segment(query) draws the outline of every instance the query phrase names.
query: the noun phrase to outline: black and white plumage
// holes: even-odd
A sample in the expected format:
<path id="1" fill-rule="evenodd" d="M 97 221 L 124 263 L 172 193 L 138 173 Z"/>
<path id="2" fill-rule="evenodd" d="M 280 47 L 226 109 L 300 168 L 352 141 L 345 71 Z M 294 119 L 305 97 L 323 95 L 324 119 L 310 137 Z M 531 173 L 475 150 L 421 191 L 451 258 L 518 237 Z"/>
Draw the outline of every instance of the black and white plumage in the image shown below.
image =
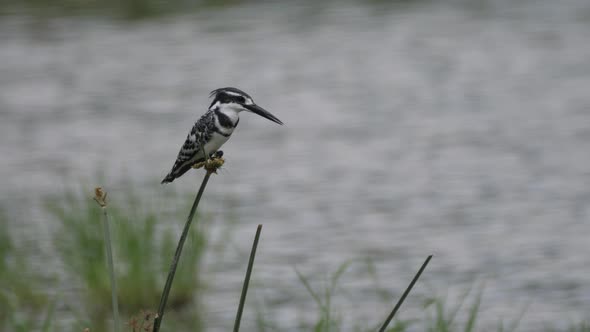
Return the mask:
<path id="1" fill-rule="evenodd" d="M 246 93 L 236 88 L 230 87 L 213 90 L 210 96 L 213 100 L 207 112 L 194 124 L 183 145 L 171 170 L 162 181 L 162 183 L 168 183 L 173 181 L 185 173 L 196 163 L 204 161 L 215 153 L 230 137 L 239 122 L 239 112 L 244 111 L 253 112 L 274 122 L 282 125 L 283 123 L 271 113 L 256 105 L 251 97 Z"/>

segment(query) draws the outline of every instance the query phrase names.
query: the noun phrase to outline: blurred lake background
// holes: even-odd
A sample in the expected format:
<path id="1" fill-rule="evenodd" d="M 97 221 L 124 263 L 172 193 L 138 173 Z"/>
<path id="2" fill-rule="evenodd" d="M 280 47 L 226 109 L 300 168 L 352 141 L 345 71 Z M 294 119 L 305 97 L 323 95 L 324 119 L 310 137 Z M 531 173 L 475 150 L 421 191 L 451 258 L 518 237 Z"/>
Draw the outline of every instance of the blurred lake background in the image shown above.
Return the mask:
<path id="1" fill-rule="evenodd" d="M 164 2 L 113 9 L 89 1 L 89 13 L 77 2 L 1 2 L 0 37 L 0 200 L 14 234 L 28 244 L 32 264 L 47 275 L 60 270 L 52 235 L 57 223 L 44 212 L 44 199 L 71 189 L 104 186 L 114 200 L 133 185 L 147 203 L 170 209 L 164 202 L 172 191 L 191 200 L 203 174 L 194 170 L 169 186 L 160 186 L 193 122 L 207 110 L 209 91 L 227 85 L 241 88 L 285 123 L 283 127 L 251 114 L 242 114 L 240 125 L 225 147 L 226 168 L 211 180 L 200 209 L 213 218 L 211 235 L 220 238 L 229 218 L 234 220 L 229 253 L 206 265 L 205 323 L 210 331 L 228 330 L 232 325 L 248 253 L 257 223 L 265 224 L 248 301 L 267 304 L 264 314 L 277 318 L 286 329 L 316 310 L 294 271 L 294 266 L 316 284 L 348 260 L 373 262 L 380 285 L 399 296 L 428 253 L 435 256 L 399 315 L 410 319 L 422 310 L 419 298 L 434 290 L 450 296 L 485 281 L 480 325 L 487 328 L 516 317 L 521 307 L 529 305 L 518 330 L 535 331 L 549 323 L 561 326 L 587 318 L 590 309 L 590 2 L 583 0 L 479 0 L 417 1 L 309 1 L 209 3 L 194 7 L 183 1 L 170 11 Z M 335 305 L 345 313 L 353 312 L 372 322 L 381 321 L 391 308 L 376 300 L 375 281 L 356 267 L 342 276 L 342 296 Z M 253 326 L 254 304 L 245 312 L 243 327 Z M 55 290 L 59 293 L 73 292 L 71 284 L 62 280 Z M 166 221 L 181 229 L 182 219 Z M 344 315 L 345 326 L 352 326 L 351 318 Z"/>

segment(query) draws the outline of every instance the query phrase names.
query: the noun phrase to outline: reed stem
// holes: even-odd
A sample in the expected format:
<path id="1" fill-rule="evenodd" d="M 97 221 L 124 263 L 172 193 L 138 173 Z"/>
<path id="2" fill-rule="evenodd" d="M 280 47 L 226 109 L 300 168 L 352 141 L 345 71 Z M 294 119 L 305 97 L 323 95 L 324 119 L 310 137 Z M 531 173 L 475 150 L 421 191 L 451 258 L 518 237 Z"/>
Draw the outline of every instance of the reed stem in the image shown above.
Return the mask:
<path id="1" fill-rule="evenodd" d="M 417 281 L 429 262 L 433 256 L 429 255 L 415 276 L 401 297 L 396 304 L 392 311 L 383 324 L 379 330 L 379 332 L 385 332 L 386 329 L 391 320 L 393 319 L 396 313 L 401 306 L 407 296 Z"/>
<path id="2" fill-rule="evenodd" d="M 116 280 L 115 276 L 113 259 L 112 248 L 111 244 L 109 222 L 109 217 L 107 212 L 106 207 L 102 207 L 104 216 L 103 221 L 104 229 L 105 245 L 107 253 L 107 259 L 110 278 L 111 285 L 112 301 L 114 325 L 114 330 L 112 331 L 118 332 L 120 327 L 119 320 L 119 312 L 118 305 Z"/>
<path id="3" fill-rule="evenodd" d="M 262 224 L 259 224 L 256 232 L 253 244 L 251 251 L 248 265 L 244 281 L 242 290 L 238 309 L 235 322 L 233 331 L 238 332 L 239 330 L 242 315 L 247 293 L 254 262 L 256 251 L 260 236 L 262 228 Z"/>
<path id="4" fill-rule="evenodd" d="M 94 199 L 101 207 L 103 214 L 103 226 L 108 269 L 110 279 L 112 300 L 114 332 L 119 332 L 120 325 L 119 322 L 119 313 L 116 282 L 112 251 L 112 247 L 110 235 L 109 220 L 110 219 L 107 210 L 107 205 L 106 200 L 107 194 L 98 186 L 95 190 L 95 195 Z"/>
<path id="5" fill-rule="evenodd" d="M 213 171 L 207 170 L 206 174 L 202 182 L 187 219 L 175 252 L 166 282 L 159 305 L 157 314 L 154 320 L 153 332 L 158 332 L 163 318 L 165 308 L 177 267 L 187 235 L 195 213 L 208 181 Z"/>

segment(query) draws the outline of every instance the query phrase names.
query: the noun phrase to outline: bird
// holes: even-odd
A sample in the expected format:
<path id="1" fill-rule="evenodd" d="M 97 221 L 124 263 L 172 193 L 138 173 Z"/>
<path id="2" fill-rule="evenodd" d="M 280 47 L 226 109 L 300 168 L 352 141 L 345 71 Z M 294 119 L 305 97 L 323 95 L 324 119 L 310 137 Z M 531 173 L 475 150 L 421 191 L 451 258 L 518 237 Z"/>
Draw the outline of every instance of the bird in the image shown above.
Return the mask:
<path id="1" fill-rule="evenodd" d="M 284 123 L 272 114 L 256 104 L 250 95 L 240 89 L 233 87 L 226 87 L 213 90 L 208 97 L 213 98 L 208 110 L 195 123 L 186 138 L 170 171 L 161 182 L 162 184 L 172 182 L 187 172 L 194 164 L 206 161 L 219 151 L 218 155 L 223 153 L 218 149 L 229 139 L 239 122 L 239 112 L 246 111 L 257 114 L 280 125 Z"/>

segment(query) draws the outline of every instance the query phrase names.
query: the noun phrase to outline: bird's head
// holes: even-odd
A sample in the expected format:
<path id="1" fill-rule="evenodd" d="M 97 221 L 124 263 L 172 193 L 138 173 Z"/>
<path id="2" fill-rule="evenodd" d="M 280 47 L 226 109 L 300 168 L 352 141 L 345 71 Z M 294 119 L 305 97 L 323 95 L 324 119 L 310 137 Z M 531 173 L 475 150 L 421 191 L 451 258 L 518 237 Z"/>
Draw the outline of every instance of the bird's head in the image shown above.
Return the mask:
<path id="1" fill-rule="evenodd" d="M 212 109 L 217 107 L 232 110 L 236 112 L 247 111 L 257 114 L 263 117 L 281 125 L 283 124 L 279 119 L 261 107 L 255 104 L 251 96 L 244 92 L 236 88 L 230 87 L 223 88 L 220 88 L 212 91 L 210 95 L 213 99 L 209 109 Z"/>

